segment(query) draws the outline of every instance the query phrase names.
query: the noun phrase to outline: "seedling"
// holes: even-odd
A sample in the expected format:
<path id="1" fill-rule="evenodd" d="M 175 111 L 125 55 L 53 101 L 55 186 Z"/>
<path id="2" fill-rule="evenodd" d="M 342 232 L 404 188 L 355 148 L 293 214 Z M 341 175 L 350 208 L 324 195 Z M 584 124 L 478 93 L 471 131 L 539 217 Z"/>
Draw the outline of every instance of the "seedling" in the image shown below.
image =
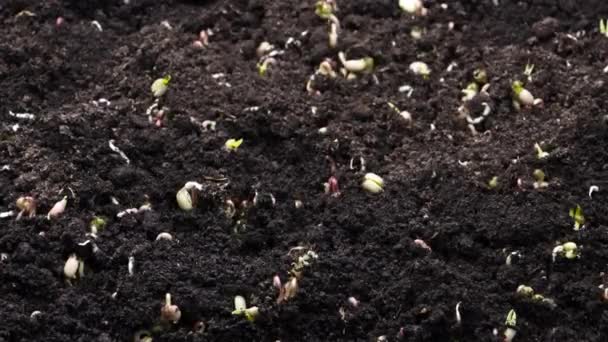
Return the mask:
<path id="1" fill-rule="evenodd" d="M 178 306 L 172 305 L 171 300 L 171 293 L 166 293 L 164 306 L 161 308 L 160 319 L 161 323 L 171 323 L 175 324 L 180 320 L 181 316 L 181 312 Z"/>
<path id="2" fill-rule="evenodd" d="M 371 73 L 374 68 L 374 59 L 370 57 L 366 57 L 359 59 L 347 60 L 344 52 L 339 52 L 338 56 L 342 64 L 347 71 L 354 74 L 361 73 Z"/>
<path id="3" fill-rule="evenodd" d="M 311 250 L 309 250 L 302 255 L 297 257 L 296 261 L 292 263 L 292 268 L 290 271 L 291 274 L 298 278 L 300 278 L 305 267 L 310 266 L 312 262 L 318 258 L 318 254 Z"/>
<path id="4" fill-rule="evenodd" d="M 537 159 L 543 159 L 549 157 L 549 153 L 542 150 L 541 146 L 537 143 L 536 142 L 534 146 L 536 153 Z"/>
<path id="5" fill-rule="evenodd" d="M 337 178 L 335 176 L 331 176 L 325 184 L 324 182 L 325 193 L 331 195 L 335 197 L 339 196 L 340 194 L 339 186 Z"/>
<path id="6" fill-rule="evenodd" d="M 259 310 L 257 306 L 247 308 L 246 302 L 244 297 L 240 296 L 235 296 L 234 300 L 234 304 L 235 310 L 231 314 L 239 316 L 244 316 L 249 322 L 254 322 L 259 314 Z"/>
<path id="7" fill-rule="evenodd" d="M 267 58 L 263 58 L 257 65 L 258 73 L 262 78 L 266 75 L 269 65 L 274 64 L 277 62 L 275 58 L 271 57 L 265 57 Z"/>
<path id="8" fill-rule="evenodd" d="M 521 81 L 514 81 L 512 84 L 513 98 L 513 102 L 514 106 L 518 111 L 522 105 L 527 107 L 543 103 L 541 99 L 535 99 L 533 95 L 526 89 Z"/>
<path id="9" fill-rule="evenodd" d="M 319 0 L 315 5 L 315 14 L 321 18 L 329 21 L 336 26 L 336 29 L 339 29 L 340 24 L 338 19 L 335 15 L 336 8 L 335 1 Z"/>
<path id="10" fill-rule="evenodd" d="M 164 232 L 160 233 L 159 233 L 156 238 L 155 241 L 166 240 L 170 241 L 174 239 L 173 238 L 171 234 Z"/>
<path id="11" fill-rule="evenodd" d="M 202 184 L 196 183 L 198 182 L 188 182 L 177 192 L 176 197 L 177 202 L 180 208 L 185 211 L 191 211 L 196 205 L 198 197 L 198 192 L 202 191 Z"/>
<path id="12" fill-rule="evenodd" d="M 225 149 L 228 151 L 237 151 L 237 150 L 241 145 L 243 143 L 243 139 L 241 138 L 237 140 L 238 139 L 230 138 L 232 139 L 228 139 L 225 143 Z"/>
<path id="13" fill-rule="evenodd" d="M 563 244 L 556 246 L 553 250 L 552 254 L 552 258 L 553 262 L 555 262 L 556 256 L 560 255 L 568 259 L 572 259 L 576 258 L 580 256 L 576 243 L 572 242 L 567 242 Z"/>
<path id="14" fill-rule="evenodd" d="M 599 30 L 600 34 L 607 38 L 608 38 L 608 21 L 604 19 L 600 19 L 599 24 Z"/>
<path id="15" fill-rule="evenodd" d="M 485 69 L 475 69 L 473 72 L 473 77 L 475 81 L 476 82 L 481 85 L 486 84 L 487 82 L 487 73 Z"/>
<path id="16" fill-rule="evenodd" d="M 569 215 L 574 221 L 573 228 L 576 232 L 577 231 L 584 227 L 585 222 L 585 218 L 583 212 L 583 211 L 580 205 L 576 205 L 576 207 L 570 209 L 569 211 Z"/>
<path id="17" fill-rule="evenodd" d="M 472 99 L 477 95 L 479 91 L 479 87 L 477 83 L 473 82 L 472 82 L 468 84 L 466 88 L 462 89 L 461 91 L 464 95 L 461 99 L 462 102 L 468 101 Z"/>
<path id="18" fill-rule="evenodd" d="M 414 244 L 422 249 L 423 249 L 429 252 L 432 252 L 432 250 L 430 246 L 423 240 L 419 239 L 415 239 L 414 242 Z"/>
<path id="19" fill-rule="evenodd" d="M 406 111 L 401 111 L 397 106 L 390 102 L 387 102 L 387 105 L 392 109 L 404 120 L 408 127 L 411 127 L 412 125 L 412 116 L 410 112 Z"/>
<path id="20" fill-rule="evenodd" d="M 599 191 L 599 187 L 595 185 L 591 185 L 589 189 L 588 195 L 590 199 L 592 199 L 592 195 L 594 192 L 598 192 Z"/>
<path id="21" fill-rule="evenodd" d="M 431 71 L 429 67 L 426 63 L 419 61 L 415 61 L 410 64 L 409 68 L 413 73 L 417 75 L 421 75 L 424 79 L 428 79 L 431 72 Z"/>
<path id="22" fill-rule="evenodd" d="M 337 46 L 338 38 L 338 30 L 339 26 L 335 22 L 331 22 L 329 26 L 328 39 L 328 43 L 331 48 L 335 48 Z"/>
<path id="23" fill-rule="evenodd" d="M 363 181 L 361 185 L 365 191 L 376 194 L 382 192 L 383 190 L 384 183 L 383 179 L 379 176 L 373 173 L 367 173 L 364 177 Z"/>
<path id="24" fill-rule="evenodd" d="M 318 69 L 316 73 L 319 74 L 326 76 L 330 78 L 336 78 L 337 74 L 334 70 L 332 65 L 331 60 L 327 59 L 320 63 L 320 64 Z"/>
<path id="25" fill-rule="evenodd" d="M 544 188 L 548 187 L 549 183 L 545 181 L 545 173 L 540 169 L 535 169 L 533 173 L 533 175 L 536 181 L 533 184 L 534 188 L 537 189 Z"/>
<path id="26" fill-rule="evenodd" d="M 84 277 L 84 262 L 74 254 L 71 254 L 64 265 L 64 275 L 66 280 L 70 285 L 72 280 L 77 280 L 75 279 Z"/>
<path id="27" fill-rule="evenodd" d="M 91 220 L 90 225 L 91 234 L 95 235 L 100 231 L 104 229 L 106 225 L 106 222 L 104 218 L 97 216 Z"/>
<path id="28" fill-rule="evenodd" d="M 488 182 L 488 189 L 492 190 L 498 187 L 498 178 L 497 176 L 493 176 Z"/>
<path id="29" fill-rule="evenodd" d="M 399 7 L 404 11 L 410 14 L 418 16 L 425 16 L 428 12 L 428 11 L 423 5 L 422 0 L 399 0 Z"/>
<path id="30" fill-rule="evenodd" d="M 31 218 L 35 216 L 36 214 L 36 202 L 34 198 L 29 196 L 25 196 L 18 198 L 16 202 L 16 206 L 20 211 L 18 215 L 17 216 L 16 220 L 19 220 L 23 215 L 27 215 L 27 217 Z"/>
<path id="31" fill-rule="evenodd" d="M 151 91 L 154 97 L 159 98 L 163 96 L 166 92 L 168 89 L 169 84 L 171 80 L 171 77 L 172 76 L 168 75 L 164 77 L 157 79 L 152 83 L 151 87 Z"/>
<path id="32" fill-rule="evenodd" d="M 275 47 L 268 42 L 267 41 L 263 41 L 258 47 L 256 50 L 256 55 L 257 53 L 258 58 L 261 58 L 269 53 L 275 49 Z"/>
<path id="33" fill-rule="evenodd" d="M 56 218 L 60 216 L 65 210 L 67 205 L 67 196 L 64 196 L 63 199 L 55 203 L 54 205 L 48 213 L 47 215 L 47 219 Z"/>
<path id="34" fill-rule="evenodd" d="M 524 297 L 531 297 L 534 295 L 534 291 L 533 288 L 525 285 L 519 285 L 516 291 L 518 295 L 520 295 Z"/>
<path id="35" fill-rule="evenodd" d="M 277 303 L 280 304 L 293 298 L 297 295 L 298 289 L 298 278 L 294 276 L 291 277 L 287 283 L 282 286 L 280 279 L 277 274 L 273 281 L 273 285 L 279 290 L 279 294 L 277 299 Z"/>
<path id="36" fill-rule="evenodd" d="M 504 332 L 504 342 L 511 342 L 516 335 L 517 331 L 516 330 L 517 317 L 516 312 L 512 309 L 508 312 L 507 317 L 505 323 L 506 328 Z"/>
<path id="37" fill-rule="evenodd" d="M 532 82 L 532 74 L 534 70 L 534 64 L 529 64 L 528 62 L 525 66 L 523 74 L 527 77 L 528 82 Z"/>
<path id="38" fill-rule="evenodd" d="M 138 330 L 134 335 L 133 341 L 136 342 L 153 342 L 153 340 L 152 336 L 150 332 L 146 330 Z"/>

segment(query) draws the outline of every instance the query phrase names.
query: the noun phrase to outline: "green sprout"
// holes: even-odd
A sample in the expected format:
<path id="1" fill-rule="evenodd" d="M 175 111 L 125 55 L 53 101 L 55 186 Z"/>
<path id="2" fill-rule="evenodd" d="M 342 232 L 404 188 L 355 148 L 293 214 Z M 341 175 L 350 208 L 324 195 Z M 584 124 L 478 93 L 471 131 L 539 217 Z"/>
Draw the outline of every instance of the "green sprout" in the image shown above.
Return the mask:
<path id="1" fill-rule="evenodd" d="M 566 258 L 569 259 L 573 259 L 579 257 L 579 252 L 576 243 L 572 242 L 566 242 L 566 243 L 556 246 L 553 250 L 552 255 L 552 259 L 554 263 L 557 255 L 561 255 Z"/>
<path id="2" fill-rule="evenodd" d="M 320 17 L 320 18 L 329 20 L 333 14 L 333 10 L 332 6 L 328 2 L 321 0 L 319 0 L 315 5 L 315 14 Z"/>
<path id="3" fill-rule="evenodd" d="M 535 99 L 533 95 L 526 89 L 521 81 L 516 80 L 512 83 L 513 97 L 514 105 L 518 110 L 520 105 L 531 106 L 535 104 Z"/>
<path id="4" fill-rule="evenodd" d="M 476 83 L 477 82 L 479 84 L 486 84 L 487 82 L 487 73 L 485 69 L 475 69 L 473 72 L 473 77 Z"/>
<path id="5" fill-rule="evenodd" d="M 229 151 L 235 151 L 240 147 L 243 142 L 243 138 L 238 139 L 230 138 L 232 139 L 228 139 L 225 143 L 225 148 Z"/>
<path id="6" fill-rule="evenodd" d="M 505 325 L 509 327 L 516 327 L 517 317 L 516 313 L 512 308 L 508 313 L 505 321 Z"/>
<path id="7" fill-rule="evenodd" d="M 608 21 L 604 19 L 600 19 L 599 26 L 599 30 L 602 35 L 608 38 Z"/>
<path id="8" fill-rule="evenodd" d="M 241 296 L 235 296 L 234 301 L 235 310 L 231 312 L 233 315 L 240 316 L 244 316 L 249 322 L 254 322 L 257 317 L 259 313 L 259 310 L 257 306 L 247 308 L 245 298 Z"/>
<path id="9" fill-rule="evenodd" d="M 584 227 L 585 222 L 585 218 L 583 212 L 583 211 L 580 205 L 576 205 L 576 207 L 569 210 L 569 216 L 573 219 L 574 223 L 574 230 L 576 231 L 580 230 L 580 228 Z"/>
<path id="10" fill-rule="evenodd" d="M 91 221 L 90 224 L 91 234 L 96 234 L 100 231 L 104 229 L 106 225 L 106 223 L 105 219 L 99 216 L 95 216 Z"/>
<path id="11" fill-rule="evenodd" d="M 382 192 L 384 187 L 384 180 L 379 176 L 373 173 L 367 173 L 364 177 L 363 181 L 361 185 L 363 189 L 370 193 L 372 193 L 376 194 Z"/>
<path id="12" fill-rule="evenodd" d="M 274 64 L 276 63 L 276 59 L 272 58 L 273 57 L 269 57 L 264 59 L 263 60 L 257 64 L 258 74 L 262 77 L 264 77 L 266 75 L 269 65 Z"/>
<path id="13" fill-rule="evenodd" d="M 534 147 L 536 151 L 537 157 L 537 159 L 543 159 L 549 157 L 549 153 L 546 152 L 542 150 L 541 146 L 537 143 L 535 143 Z"/>
<path id="14" fill-rule="evenodd" d="M 545 181 L 545 177 L 546 177 L 545 173 L 540 169 L 535 169 L 533 173 L 533 177 L 537 180 L 533 183 L 534 188 L 537 189 L 544 188 L 548 187 L 549 183 Z"/>
<path id="15" fill-rule="evenodd" d="M 152 91 L 154 97 L 158 98 L 163 96 L 166 92 L 168 88 L 169 84 L 171 80 L 171 77 L 172 76 L 168 75 L 164 77 L 157 79 L 152 83 L 151 88 L 151 93 Z"/>
<path id="16" fill-rule="evenodd" d="M 479 87 L 477 83 L 473 82 L 472 82 L 468 84 L 466 88 L 461 90 L 461 91 L 464 95 L 461 100 L 464 101 L 470 100 L 477 95 L 479 91 Z"/>
<path id="17" fill-rule="evenodd" d="M 532 287 L 524 285 L 519 285 L 516 291 L 517 293 L 518 294 L 524 297 L 531 297 L 534 295 L 534 291 Z"/>

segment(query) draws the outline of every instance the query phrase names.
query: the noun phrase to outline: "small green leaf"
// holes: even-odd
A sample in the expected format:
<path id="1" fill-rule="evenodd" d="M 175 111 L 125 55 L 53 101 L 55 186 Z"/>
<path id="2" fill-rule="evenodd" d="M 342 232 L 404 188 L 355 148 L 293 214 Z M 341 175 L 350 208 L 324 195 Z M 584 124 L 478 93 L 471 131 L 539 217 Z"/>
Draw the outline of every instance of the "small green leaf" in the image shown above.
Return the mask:
<path id="1" fill-rule="evenodd" d="M 585 223 L 585 219 L 582 208 L 578 204 L 575 208 L 571 208 L 569 211 L 569 215 L 574 221 L 574 230 L 579 230 Z"/>
<path id="2" fill-rule="evenodd" d="M 506 326 L 509 327 L 515 327 L 516 325 L 517 317 L 516 313 L 512 308 L 508 313 L 505 323 Z"/>

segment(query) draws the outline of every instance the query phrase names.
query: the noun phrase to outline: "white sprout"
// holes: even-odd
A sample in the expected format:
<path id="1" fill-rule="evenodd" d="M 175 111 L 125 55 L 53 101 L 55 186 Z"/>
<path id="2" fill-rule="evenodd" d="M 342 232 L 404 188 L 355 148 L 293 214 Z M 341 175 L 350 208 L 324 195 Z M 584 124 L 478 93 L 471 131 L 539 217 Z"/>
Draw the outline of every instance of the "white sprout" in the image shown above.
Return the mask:
<path id="1" fill-rule="evenodd" d="M 96 21 L 92 21 L 91 23 L 99 32 L 103 32 L 103 29 L 101 25 L 98 21 L 94 20 Z"/>
<path id="2" fill-rule="evenodd" d="M 599 187 L 595 185 L 591 185 L 593 186 L 590 186 L 589 191 L 589 198 L 592 199 L 592 196 L 593 192 L 597 192 L 599 191 Z"/>
<path id="3" fill-rule="evenodd" d="M 24 119 L 31 120 L 35 119 L 35 115 L 30 113 L 15 113 L 11 111 L 9 111 L 9 115 L 18 119 Z"/>
<path id="4" fill-rule="evenodd" d="M 116 141 L 112 140 L 109 140 L 109 146 L 111 150 L 119 154 L 121 158 L 125 160 L 127 164 L 130 164 L 130 160 L 123 151 L 122 151 L 117 147 L 116 147 L 114 143 Z"/>

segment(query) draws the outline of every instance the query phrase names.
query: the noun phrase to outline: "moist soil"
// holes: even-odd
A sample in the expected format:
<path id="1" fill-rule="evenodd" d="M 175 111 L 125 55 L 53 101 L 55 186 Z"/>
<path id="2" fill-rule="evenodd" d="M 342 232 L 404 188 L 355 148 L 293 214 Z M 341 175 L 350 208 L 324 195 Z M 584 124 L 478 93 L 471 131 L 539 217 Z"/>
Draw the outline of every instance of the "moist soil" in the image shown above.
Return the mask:
<path id="1" fill-rule="evenodd" d="M 396 0 L 338 1 L 341 29 L 337 48 L 327 47 L 327 23 L 315 15 L 313 1 L 79 1 L 4 0 L 0 5 L 0 212 L 17 211 L 16 200 L 23 195 L 37 199 L 37 216 L 0 218 L 0 341 L 132 341 L 136 331 L 148 330 L 156 341 L 377 341 L 382 336 L 389 341 L 502 341 L 506 315 L 512 308 L 517 314 L 517 341 L 608 341 L 608 304 L 601 299 L 608 261 L 608 149 L 608 133 L 605 124 L 608 40 L 597 31 L 599 18 L 608 16 L 608 2 L 598 0 L 448 1 L 446 10 L 436 1 L 426 1 L 427 17 L 413 17 L 400 11 Z M 493 109 L 474 136 L 458 116 L 462 93 L 477 68 L 486 69 L 490 86 L 485 101 Z M 323 59 L 330 58 L 337 64 L 339 50 L 351 58 L 374 57 L 376 69 L 353 80 L 316 76 L 309 94 L 305 85 Z M 300 275 L 297 296 L 278 305 L 274 275 L 287 282 L 298 245 L 319 255 Z M 154 102 L 149 85 L 164 75 L 172 75 L 168 91 L 159 102 L 167 114 L 160 128 L 149 120 L 146 111 Z M 184 212 L 176 204 L 176 192 L 189 180 L 203 184 L 195 210 Z M 510 84 L 517 79 L 544 104 L 514 110 Z M 256 47 L 265 40 L 281 50 L 263 77 L 258 74 Z M 166 292 L 183 313 L 177 324 L 158 325 Z M 241 295 L 261 312 L 253 323 L 232 313 L 235 295 Z M 63 264 L 73 252 L 85 263 L 84 276 L 66 283 Z M 373 195 L 360 188 L 364 173 L 373 172 L 384 178 L 384 191 Z M 554 247 L 569 240 L 578 244 L 578 258 L 551 257 Z M 569 209 L 580 204 L 586 220 L 583 230 L 575 231 Z M 517 296 L 515 289 L 523 283 L 554 303 Z M 45 213 L 65 195 L 69 201 L 63 214 L 48 221 Z M 432 71 L 427 79 L 410 72 L 410 62 L 425 61 Z M 108 223 L 95 237 L 89 236 L 89 222 L 97 215 Z M 340 195 L 324 194 L 323 185 L 332 175 L 338 180 Z M 543 169 L 549 187 L 534 189 L 533 170 Z M 223 146 L 228 138 L 244 138 L 238 150 L 229 153 Z M 412 114 L 411 126 L 387 105 L 387 101 Z M 201 30 L 211 30 L 207 47 L 193 46 Z M 533 147 L 538 142 L 550 156 L 539 161 Z M 119 212 L 147 204 L 151 209 L 119 216 Z M 226 200 L 235 202 L 236 214 L 231 218 L 226 215 Z M 530 80 L 523 73 L 526 63 L 535 66 Z M 423 30 L 420 40 L 409 36 L 415 26 Z M 171 234 L 173 240 L 154 240 L 162 231 Z M 129 163 L 110 147 L 110 141 L 127 156 Z M 33 121 L 9 113 L 34 113 Z M 499 185 L 490 189 L 487 182 L 496 175 Z M 201 123 L 206 120 L 216 121 L 215 129 Z M 132 275 L 128 270 L 129 257 L 134 257 Z M 600 189 L 588 196 L 592 184 Z"/>

